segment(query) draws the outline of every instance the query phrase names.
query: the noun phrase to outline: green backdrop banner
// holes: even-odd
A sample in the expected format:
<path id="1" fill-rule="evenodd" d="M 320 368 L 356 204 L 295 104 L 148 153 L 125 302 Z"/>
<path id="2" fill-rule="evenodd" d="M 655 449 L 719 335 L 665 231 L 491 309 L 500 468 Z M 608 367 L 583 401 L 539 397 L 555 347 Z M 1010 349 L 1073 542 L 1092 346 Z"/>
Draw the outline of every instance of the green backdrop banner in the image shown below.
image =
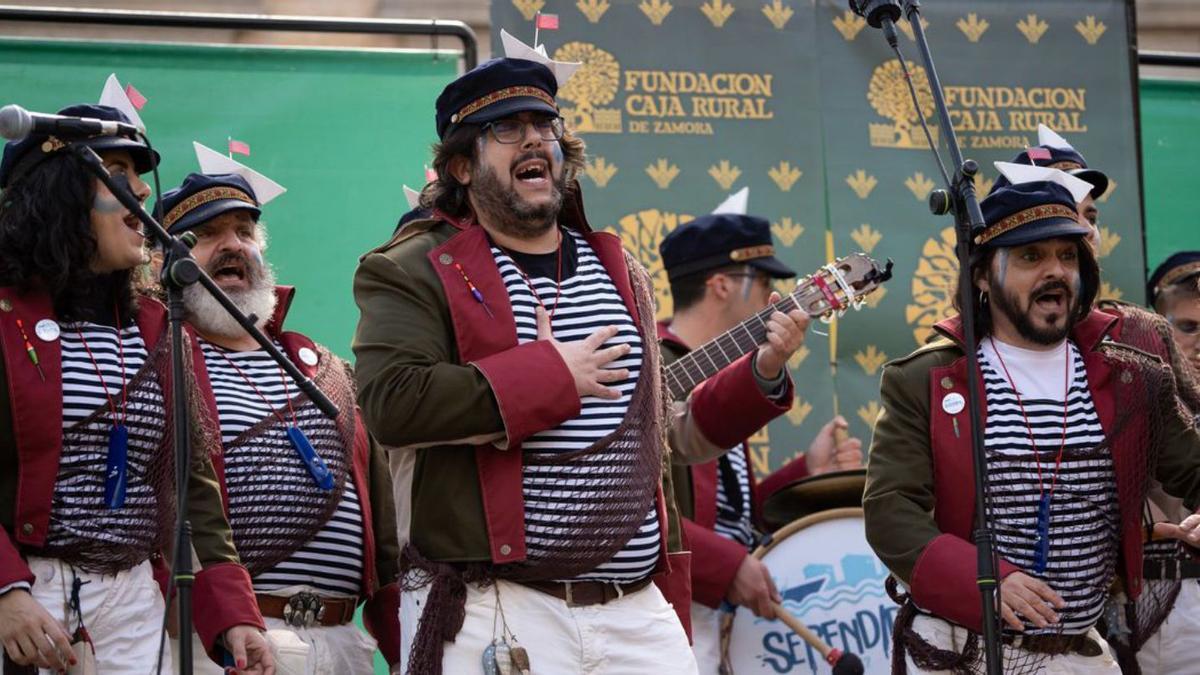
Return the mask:
<path id="1" fill-rule="evenodd" d="M 1145 241 L 1148 269 L 1153 269 L 1174 251 L 1200 249 L 1200 222 L 1196 217 L 1200 211 L 1200 198 L 1195 187 L 1194 162 L 1200 155 L 1200 136 L 1196 132 L 1196 124 L 1200 117 L 1200 82 L 1168 80 L 1142 80 L 1140 84 L 1141 124 L 1145 194 Z"/>
<path id="2" fill-rule="evenodd" d="M 288 322 L 347 358 L 358 313 L 351 296 L 351 282 L 358 256 L 386 239 L 407 207 L 400 185 L 424 185 L 424 167 L 434 133 L 432 100 L 459 70 L 455 55 L 418 52 L 175 45 L 88 43 L 0 39 L 0 81 L 4 82 L 3 100 L 40 112 L 52 112 L 69 103 L 97 100 L 106 78 L 115 71 L 122 84 L 131 83 L 149 100 L 140 112 L 154 146 L 162 153 L 161 175 L 163 192 L 178 185 L 186 173 L 198 170 L 191 142 L 195 140 L 223 152 L 230 137 L 250 144 L 251 156 L 238 159 L 287 187 L 289 191 L 267 206 L 262 217 L 270 237 L 268 254 L 282 283 L 294 284 L 300 289 Z"/>
<path id="3" fill-rule="evenodd" d="M 837 404 L 857 436 L 867 439 L 877 411 L 880 365 L 919 346 L 949 309 L 954 270 L 951 221 L 930 216 L 925 198 L 941 180 L 921 131 L 900 67 L 879 32 L 845 10 L 845 3 L 818 0 L 493 0 L 493 50 L 499 52 L 498 28 L 530 41 L 534 12 L 558 13 L 561 30 L 540 33 L 551 57 L 585 63 L 560 93 L 564 116 L 589 144 L 590 163 L 584 185 L 592 223 L 616 230 L 657 276 L 662 315 L 670 314 L 669 296 L 656 245 L 678 223 L 713 209 L 728 192 L 750 186 L 749 211 L 770 218 L 784 260 L 806 274 L 825 262 L 829 246 L 839 255 L 859 250 L 896 261 L 896 278 L 869 299 L 869 309 L 846 316 L 828 337 L 811 330 L 806 348 L 792 360 L 799 395 L 793 410 L 751 441 L 754 466 L 761 474 L 802 452 Z M 964 153 L 984 167 L 978 186 L 984 194 L 997 176 L 991 161 L 1007 160 L 1037 140 L 1037 123 L 1047 122 L 1113 178 L 1115 187 L 1100 203 L 1104 240 L 1105 296 L 1140 299 L 1143 253 L 1127 11 L 1125 0 L 946 0 L 925 5 L 928 35 Z M 905 24 L 899 47 L 911 61 L 923 113 L 934 114 L 925 71 L 918 63 L 915 43 Z M 831 373 L 831 339 L 836 335 L 837 376 Z"/>

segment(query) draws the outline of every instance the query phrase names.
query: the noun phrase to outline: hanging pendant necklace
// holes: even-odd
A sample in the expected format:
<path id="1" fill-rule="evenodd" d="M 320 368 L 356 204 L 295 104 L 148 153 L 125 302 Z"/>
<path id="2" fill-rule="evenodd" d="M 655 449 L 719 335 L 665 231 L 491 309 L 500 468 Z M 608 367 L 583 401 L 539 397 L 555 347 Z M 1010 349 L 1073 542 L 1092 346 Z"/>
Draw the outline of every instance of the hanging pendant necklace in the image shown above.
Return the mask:
<path id="1" fill-rule="evenodd" d="M 127 483 L 128 432 L 126 425 L 127 419 L 127 393 L 128 381 L 126 377 L 119 308 L 114 307 L 121 382 L 121 406 L 119 416 L 115 402 L 109 391 L 102 372 L 78 323 L 75 326 L 79 338 L 94 368 L 108 403 L 112 422 L 108 435 L 108 448 L 106 460 L 104 503 L 108 509 L 120 509 L 125 502 Z"/>
<path id="2" fill-rule="evenodd" d="M 517 261 L 512 251 L 502 248 L 512 261 L 518 272 L 530 290 L 535 300 L 548 314 L 548 318 L 551 322 L 561 299 L 562 281 L 562 266 L 563 234 L 561 228 L 558 228 L 558 240 L 556 252 L 556 272 L 555 283 L 556 289 L 553 307 L 547 309 L 529 276 Z"/>
<path id="3" fill-rule="evenodd" d="M 290 443 L 306 467 L 315 484 L 322 490 L 332 490 L 335 483 L 333 476 L 324 460 L 316 452 L 306 435 L 298 426 L 296 414 L 292 404 L 287 378 L 282 367 L 277 364 L 291 421 L 290 424 L 240 367 L 228 356 L 224 349 L 215 345 L 219 353 L 225 360 L 247 383 L 284 427 Z"/>
<path id="4" fill-rule="evenodd" d="M 992 348 L 997 357 L 1020 408 L 1038 472 L 1039 496 L 1039 504 L 1036 522 L 1037 534 L 1035 549 L 1034 572 L 1040 574 L 1044 572 L 1048 564 L 1049 554 L 1049 536 L 1050 506 L 1060 469 L 1065 447 L 1068 416 L 1069 392 L 1069 365 L 1072 361 L 1070 345 L 1064 341 L 1064 387 L 1062 432 L 1054 470 L 1048 491 L 1044 486 L 1040 457 L 1021 396 L 993 339 L 989 336 Z"/>

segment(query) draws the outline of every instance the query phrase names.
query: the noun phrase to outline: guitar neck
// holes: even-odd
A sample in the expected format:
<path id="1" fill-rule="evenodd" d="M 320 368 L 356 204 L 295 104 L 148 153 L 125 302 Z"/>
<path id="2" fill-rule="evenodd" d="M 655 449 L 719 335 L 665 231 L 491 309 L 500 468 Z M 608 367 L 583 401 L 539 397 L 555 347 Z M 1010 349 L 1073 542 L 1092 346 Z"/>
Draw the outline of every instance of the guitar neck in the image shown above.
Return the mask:
<path id="1" fill-rule="evenodd" d="M 807 296 L 821 293 L 810 281 L 806 281 L 777 303 L 766 308 L 701 346 L 691 351 L 665 368 L 665 381 L 673 400 L 682 400 L 699 384 L 766 342 L 767 320 L 776 311 L 787 313 L 809 304 L 803 301 Z"/>

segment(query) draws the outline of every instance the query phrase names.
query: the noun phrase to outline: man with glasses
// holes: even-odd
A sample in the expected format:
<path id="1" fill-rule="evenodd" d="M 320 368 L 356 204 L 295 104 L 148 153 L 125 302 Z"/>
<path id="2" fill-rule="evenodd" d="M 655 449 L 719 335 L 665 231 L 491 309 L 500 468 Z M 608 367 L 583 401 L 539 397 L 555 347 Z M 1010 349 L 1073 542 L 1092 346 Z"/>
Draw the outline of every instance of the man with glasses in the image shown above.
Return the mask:
<path id="1" fill-rule="evenodd" d="M 772 419 L 786 412 L 792 406 L 792 384 L 786 373 L 786 361 L 801 345 L 808 317 L 798 310 L 789 314 L 799 341 L 786 345 L 767 344 L 721 371 L 710 383 L 742 402 L 743 414 L 733 416 L 722 410 L 711 418 L 696 414 L 701 427 L 720 430 L 709 435 L 729 450 L 713 461 L 689 466 L 676 462 L 671 471 L 689 545 L 693 553 L 691 613 L 694 651 L 701 675 L 716 675 L 720 664 L 720 607 L 723 602 L 745 607 L 762 618 L 775 618 L 772 602 L 782 601 L 765 564 L 748 553 L 758 542 L 756 530 L 761 501 L 770 490 L 811 474 L 861 467 L 861 441 L 851 437 L 837 443 L 834 429 L 846 430 L 847 422 L 839 416 L 823 426 L 806 454 L 780 468 L 761 484 L 755 482 L 746 439 Z M 669 321 L 659 324 L 659 337 L 664 361 L 670 364 L 781 299 L 770 287 L 773 280 L 795 278 L 796 273 L 776 257 L 769 222 L 763 218 L 727 211 L 724 203 L 717 211 L 682 224 L 663 239 L 659 250 L 671 287 L 675 314 Z"/>
<path id="2" fill-rule="evenodd" d="M 563 127 L 554 97 L 567 76 L 551 62 L 501 57 L 483 64 L 449 84 L 437 100 L 436 179 L 421 196 L 433 216 L 410 221 L 386 244 L 364 256 L 353 289 L 362 314 L 354 343 L 359 400 L 369 428 L 391 451 L 402 553 L 402 667 L 409 672 L 469 673 L 484 668 L 569 674 L 602 667 L 613 672 L 694 673 L 696 668 L 681 621 L 687 617 L 688 574 L 668 468 L 667 434 L 706 461 L 720 453 L 716 443 L 691 440 L 702 435 L 689 410 L 718 404 L 702 385 L 668 416 L 660 378 L 651 280 L 613 234 L 592 231 L 584 216 L 576 174 L 584 167 L 583 142 Z"/>

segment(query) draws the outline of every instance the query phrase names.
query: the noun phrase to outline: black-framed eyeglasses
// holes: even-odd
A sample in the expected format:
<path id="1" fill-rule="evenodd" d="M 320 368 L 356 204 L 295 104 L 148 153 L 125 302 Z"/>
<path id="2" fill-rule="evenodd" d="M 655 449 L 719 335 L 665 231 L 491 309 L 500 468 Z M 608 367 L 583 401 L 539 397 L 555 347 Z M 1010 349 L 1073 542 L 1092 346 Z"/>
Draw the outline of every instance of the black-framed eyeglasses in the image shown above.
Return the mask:
<path id="1" fill-rule="evenodd" d="M 549 117 L 536 119 L 531 122 L 526 122 L 512 118 L 493 121 L 482 126 L 484 134 L 490 129 L 493 136 L 500 144 L 513 144 L 521 142 L 525 135 L 525 127 L 531 124 L 542 140 L 547 141 L 556 141 L 561 139 L 564 133 L 563 121 L 561 117 Z"/>

